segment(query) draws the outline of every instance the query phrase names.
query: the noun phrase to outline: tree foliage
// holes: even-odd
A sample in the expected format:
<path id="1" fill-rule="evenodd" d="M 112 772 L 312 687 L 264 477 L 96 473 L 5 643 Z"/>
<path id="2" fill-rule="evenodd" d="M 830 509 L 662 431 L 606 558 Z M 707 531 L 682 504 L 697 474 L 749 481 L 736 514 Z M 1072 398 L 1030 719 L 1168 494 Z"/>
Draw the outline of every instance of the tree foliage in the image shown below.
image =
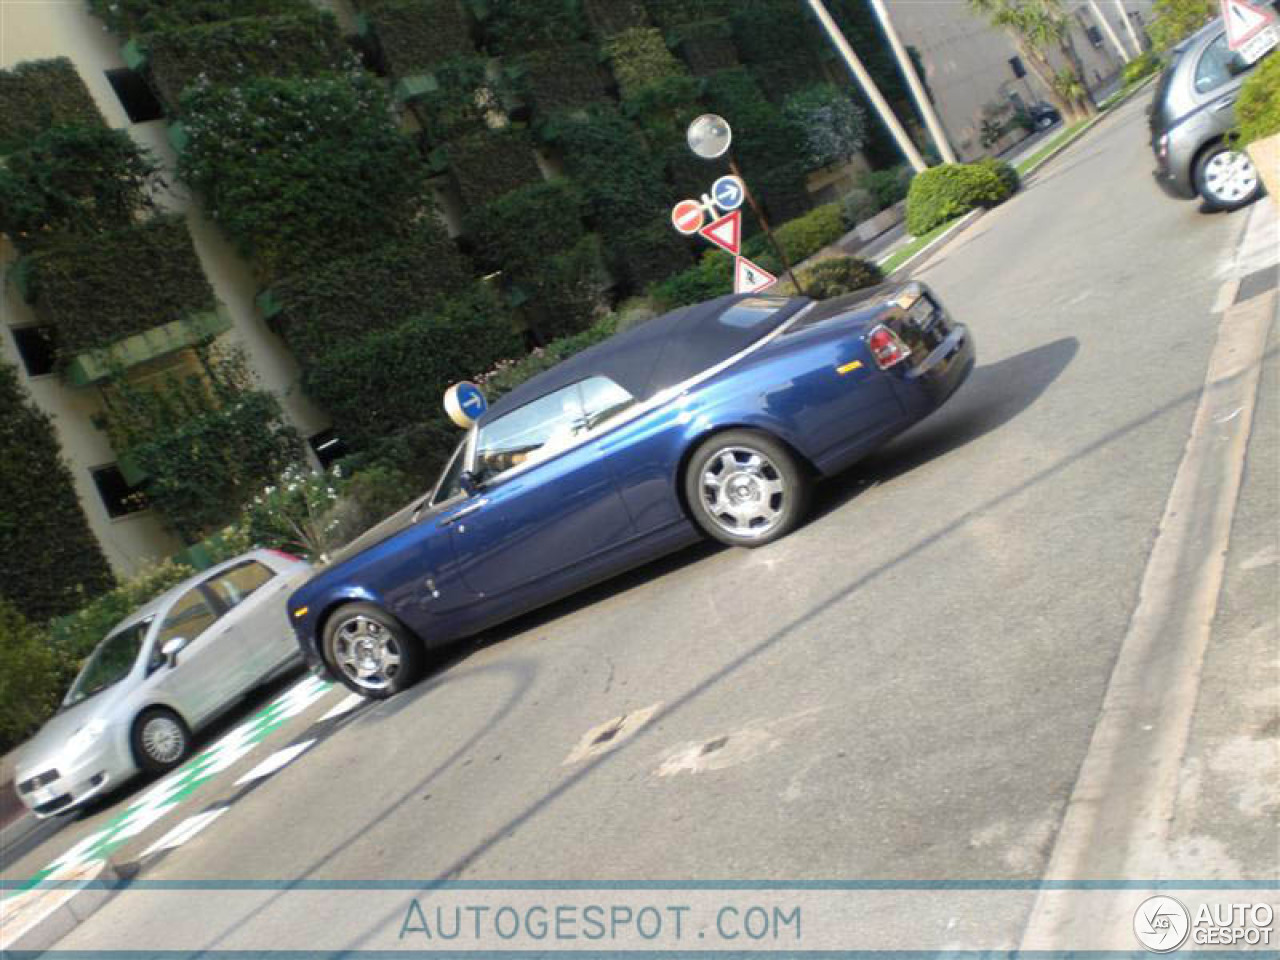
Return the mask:
<path id="1" fill-rule="evenodd" d="M 851 99 L 832 85 L 825 84 L 808 88 L 787 98 L 783 112 L 796 126 L 804 131 L 804 160 L 806 168 L 811 170 L 848 160 L 864 146 L 866 131 L 865 114 Z"/>
<path id="2" fill-rule="evenodd" d="M 1146 29 L 1157 50 L 1168 50 L 1221 12 L 1218 0 L 1154 0 L 1151 12 L 1153 18 Z"/>

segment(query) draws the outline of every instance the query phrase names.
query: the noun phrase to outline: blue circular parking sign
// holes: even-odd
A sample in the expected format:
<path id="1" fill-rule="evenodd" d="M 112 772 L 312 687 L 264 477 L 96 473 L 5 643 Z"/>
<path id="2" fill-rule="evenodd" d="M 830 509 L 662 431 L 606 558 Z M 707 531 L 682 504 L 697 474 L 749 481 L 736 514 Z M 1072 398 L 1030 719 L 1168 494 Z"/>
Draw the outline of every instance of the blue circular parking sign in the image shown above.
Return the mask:
<path id="1" fill-rule="evenodd" d="M 487 401 L 483 393 L 477 385 L 467 380 L 451 386 L 446 392 L 444 400 L 446 411 L 455 424 L 464 428 L 471 427 L 488 409 Z"/>
<path id="2" fill-rule="evenodd" d="M 742 182 L 737 176 L 727 175 L 717 179 L 712 188 L 712 199 L 718 207 L 727 212 L 734 210 L 741 206 L 745 196 L 745 190 Z"/>

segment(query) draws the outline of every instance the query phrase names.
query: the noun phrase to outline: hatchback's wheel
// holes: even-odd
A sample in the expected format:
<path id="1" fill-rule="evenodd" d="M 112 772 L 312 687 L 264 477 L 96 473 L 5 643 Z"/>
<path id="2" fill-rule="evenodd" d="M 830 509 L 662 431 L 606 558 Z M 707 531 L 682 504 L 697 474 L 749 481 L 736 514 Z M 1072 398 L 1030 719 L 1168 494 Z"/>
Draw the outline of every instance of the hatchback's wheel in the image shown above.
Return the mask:
<path id="1" fill-rule="evenodd" d="M 1262 191 L 1261 181 L 1255 166 L 1245 152 L 1234 149 L 1220 142 L 1206 151 L 1199 160 L 1196 170 L 1196 184 L 1199 193 L 1210 207 L 1222 210 L 1234 210 L 1251 203 Z"/>
<path id="2" fill-rule="evenodd" d="M 787 534 L 800 522 L 808 504 L 809 481 L 787 448 L 769 436 L 752 431 L 736 430 L 715 435 L 701 445 L 690 460 L 685 478 L 685 494 L 694 518 L 709 535 L 727 544 L 754 547 L 769 543 Z"/>
<path id="3" fill-rule="evenodd" d="M 389 697 L 411 685 L 421 672 L 424 656 L 421 642 L 395 619 L 372 604 L 356 603 L 343 606 L 329 619 L 325 627 L 324 640 L 326 658 L 349 688 L 367 697 L 381 699 Z"/>
<path id="4" fill-rule="evenodd" d="M 191 742 L 190 731 L 181 717 L 167 708 L 155 707 L 142 712 L 135 721 L 132 732 L 132 747 L 136 761 L 143 770 L 153 773 L 163 773 L 172 769 L 182 762 L 189 753 Z"/>

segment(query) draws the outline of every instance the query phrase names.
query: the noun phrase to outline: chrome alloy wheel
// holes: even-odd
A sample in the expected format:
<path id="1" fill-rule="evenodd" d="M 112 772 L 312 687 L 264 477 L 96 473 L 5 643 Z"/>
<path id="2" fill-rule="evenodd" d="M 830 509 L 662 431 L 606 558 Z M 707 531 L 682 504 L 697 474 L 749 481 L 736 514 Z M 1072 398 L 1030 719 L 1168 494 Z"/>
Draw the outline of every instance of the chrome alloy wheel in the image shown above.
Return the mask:
<path id="1" fill-rule="evenodd" d="M 769 458 L 759 451 L 734 445 L 715 452 L 706 462 L 701 480 L 703 504 L 709 517 L 725 531 L 737 537 L 756 538 L 765 536 L 782 520 L 788 494 L 783 475 Z"/>
<path id="2" fill-rule="evenodd" d="M 186 746 L 186 735 L 178 722 L 168 715 L 158 714 L 148 719 L 143 726 L 139 738 L 142 747 L 149 758 L 160 764 L 172 764 L 181 757 Z"/>
<path id="3" fill-rule="evenodd" d="M 389 686 L 400 669 L 401 653 L 398 640 L 386 626 L 361 614 L 348 620 L 339 627 L 334 637 L 333 650 L 341 669 L 359 687 L 371 690 L 380 690 Z"/>
<path id="4" fill-rule="evenodd" d="M 1258 186 L 1258 174 L 1248 155 L 1241 151 L 1225 150 L 1211 157 L 1203 169 L 1203 180 L 1205 189 L 1217 203 L 1226 206 L 1235 205 L 1252 195 Z"/>

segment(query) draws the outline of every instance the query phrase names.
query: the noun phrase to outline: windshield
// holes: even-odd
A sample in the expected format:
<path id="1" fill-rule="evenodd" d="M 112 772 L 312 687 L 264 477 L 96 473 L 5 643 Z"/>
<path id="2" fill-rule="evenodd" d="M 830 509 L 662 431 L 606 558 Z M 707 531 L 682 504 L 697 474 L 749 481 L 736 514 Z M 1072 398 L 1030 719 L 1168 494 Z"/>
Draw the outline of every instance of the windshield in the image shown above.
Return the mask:
<path id="1" fill-rule="evenodd" d="M 106 638 L 96 649 L 85 664 L 66 696 L 63 705 L 70 706 L 90 697 L 120 681 L 128 674 L 137 660 L 152 620 L 148 619 L 127 628 Z"/>

